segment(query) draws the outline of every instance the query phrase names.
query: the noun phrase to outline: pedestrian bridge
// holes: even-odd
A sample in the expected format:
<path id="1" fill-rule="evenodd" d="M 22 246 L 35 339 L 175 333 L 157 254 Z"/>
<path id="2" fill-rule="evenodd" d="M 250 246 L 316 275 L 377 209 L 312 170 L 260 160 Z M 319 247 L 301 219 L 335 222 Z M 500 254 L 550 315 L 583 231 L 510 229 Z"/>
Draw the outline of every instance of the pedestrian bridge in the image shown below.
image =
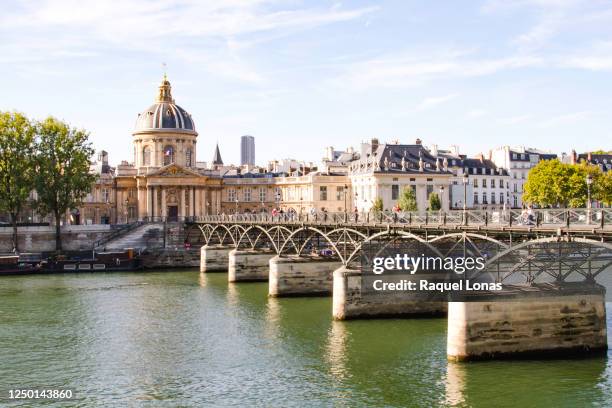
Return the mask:
<path id="1" fill-rule="evenodd" d="M 612 211 L 608 209 L 547 210 L 486 212 L 482 211 L 461 211 L 417 213 L 366 213 L 250 214 L 216 215 L 186 220 L 186 239 L 193 244 L 201 244 L 201 272 L 227 271 L 229 282 L 268 281 L 270 296 L 333 296 L 333 317 L 339 320 L 396 316 L 449 315 L 448 357 L 459 360 L 529 353 L 569 353 L 606 350 L 605 288 L 612 272 Z M 455 301 L 413 299 L 400 293 L 368 293 L 363 266 L 367 259 L 366 248 L 375 248 L 376 253 L 399 251 L 415 254 L 433 254 L 440 257 L 482 257 L 486 262 L 485 281 L 504 283 L 504 291 Z"/>

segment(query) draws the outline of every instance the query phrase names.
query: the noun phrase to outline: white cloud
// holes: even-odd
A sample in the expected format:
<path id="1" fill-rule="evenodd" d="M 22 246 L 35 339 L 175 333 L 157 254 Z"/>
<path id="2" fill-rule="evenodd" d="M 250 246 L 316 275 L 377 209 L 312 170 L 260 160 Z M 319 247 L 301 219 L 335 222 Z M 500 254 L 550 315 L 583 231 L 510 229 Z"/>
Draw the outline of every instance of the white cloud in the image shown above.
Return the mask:
<path id="1" fill-rule="evenodd" d="M 185 61 L 191 60 L 193 55 L 205 55 L 217 64 L 211 71 L 243 81 L 260 82 L 263 75 L 237 57 L 237 53 L 250 45 L 324 25 L 354 20 L 375 12 L 377 7 L 345 8 L 338 4 L 327 8 L 304 7 L 300 8 L 285 0 L 225 0 L 221 2 L 208 2 L 197 0 L 131 0 L 118 3 L 114 0 L 99 0 L 92 2 L 77 0 L 55 0 L 31 1 L 23 0 L 13 9 L 5 9 L 0 15 L 0 61 L 6 63 L 25 63 L 33 61 L 51 61 L 112 51 L 126 55 L 142 52 L 154 55 L 183 57 Z"/>
<path id="2" fill-rule="evenodd" d="M 473 51 L 462 51 L 446 52 L 442 50 L 428 52 L 428 54 L 417 52 L 413 55 L 398 57 L 383 57 L 354 63 L 349 65 L 336 81 L 343 87 L 348 86 L 356 90 L 361 90 L 369 88 L 384 88 L 411 87 L 423 85 L 433 80 L 439 80 L 482 76 L 491 75 L 501 71 L 524 68 L 542 66 L 544 62 L 540 57 L 522 56 L 518 55 L 498 58 L 481 58 L 472 56 Z"/>
<path id="3" fill-rule="evenodd" d="M 539 123 L 539 127 L 545 128 L 562 125 L 572 124 L 586 119 L 592 115 L 592 112 L 588 111 L 579 112 L 564 114 L 550 118 Z"/>
<path id="4" fill-rule="evenodd" d="M 487 113 L 485 110 L 481 109 L 473 109 L 468 112 L 467 112 L 466 116 L 469 118 L 478 118 L 486 115 Z"/>
<path id="5" fill-rule="evenodd" d="M 427 110 L 456 98 L 459 95 L 455 94 L 448 94 L 448 95 L 433 97 L 428 97 L 418 104 L 415 111 L 422 111 Z"/>
<path id="6" fill-rule="evenodd" d="M 504 118 L 500 119 L 498 123 L 505 125 L 511 125 L 527 121 L 531 118 L 531 115 L 525 114 L 527 115 L 521 115 Z"/>

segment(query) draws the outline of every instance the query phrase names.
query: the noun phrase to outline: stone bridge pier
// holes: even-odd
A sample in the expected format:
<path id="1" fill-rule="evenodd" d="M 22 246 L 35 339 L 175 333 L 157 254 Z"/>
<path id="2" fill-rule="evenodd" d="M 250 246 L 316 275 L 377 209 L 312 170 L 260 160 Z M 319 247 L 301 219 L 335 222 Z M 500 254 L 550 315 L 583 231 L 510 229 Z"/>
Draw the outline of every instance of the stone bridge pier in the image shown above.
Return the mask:
<path id="1" fill-rule="evenodd" d="M 365 293 L 362 288 L 363 276 L 360 269 L 350 269 L 343 266 L 334 271 L 333 278 L 333 319 L 340 320 L 386 317 L 409 317 L 444 316 L 447 311 L 447 302 L 435 301 L 411 300 L 402 293 L 387 292 L 373 293 Z"/>
<path id="2" fill-rule="evenodd" d="M 525 355 L 543 356 L 552 355 L 564 357 L 577 354 L 600 353 L 607 351 L 605 296 L 605 288 L 597 284 L 573 282 L 560 284 L 540 284 L 530 287 L 524 286 L 506 290 L 501 294 L 485 296 L 476 296 L 464 302 L 450 302 L 448 308 L 448 322 L 447 355 L 449 360 L 458 361 L 501 358 Z"/>
<path id="3" fill-rule="evenodd" d="M 228 261 L 228 282 L 248 282 L 267 281 L 269 274 L 269 260 L 277 254 L 272 251 L 268 251 L 248 249 L 234 249 L 229 252 Z"/>
<path id="4" fill-rule="evenodd" d="M 269 260 L 269 296 L 277 297 L 288 296 L 326 296 L 332 294 L 333 284 L 333 271 L 343 264 L 338 260 L 333 260 L 322 256 L 291 255 L 289 256 L 276 256 Z"/>
<path id="5" fill-rule="evenodd" d="M 228 269 L 229 252 L 235 247 L 224 245 L 206 245 L 201 247 L 200 266 L 200 272 L 206 273 L 213 272 L 226 272 Z"/>

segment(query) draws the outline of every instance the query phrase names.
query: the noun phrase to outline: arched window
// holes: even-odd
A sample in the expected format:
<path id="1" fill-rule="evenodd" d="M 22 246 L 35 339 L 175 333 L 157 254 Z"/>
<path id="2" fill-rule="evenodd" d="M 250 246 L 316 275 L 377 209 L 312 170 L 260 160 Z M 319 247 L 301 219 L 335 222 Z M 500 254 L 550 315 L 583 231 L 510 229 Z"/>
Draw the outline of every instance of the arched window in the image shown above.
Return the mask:
<path id="1" fill-rule="evenodd" d="M 165 166 L 175 162 L 175 154 L 173 146 L 166 146 L 164 149 L 164 154 L 163 165 Z"/>
<path id="2" fill-rule="evenodd" d="M 185 163 L 187 167 L 191 167 L 192 165 L 192 151 L 191 149 L 187 149 L 185 155 Z"/>
<path id="3" fill-rule="evenodd" d="M 145 146 L 143 149 L 143 166 L 150 166 L 151 164 L 151 149 L 149 146 Z"/>

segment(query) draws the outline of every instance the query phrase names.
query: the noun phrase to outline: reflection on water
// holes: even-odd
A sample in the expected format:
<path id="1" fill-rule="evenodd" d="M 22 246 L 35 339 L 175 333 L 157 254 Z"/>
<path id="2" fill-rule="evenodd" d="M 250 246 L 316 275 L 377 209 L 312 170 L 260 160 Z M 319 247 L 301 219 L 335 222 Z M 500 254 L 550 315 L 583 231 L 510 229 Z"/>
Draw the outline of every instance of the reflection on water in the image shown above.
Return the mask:
<path id="1" fill-rule="evenodd" d="M 16 386 L 69 386 L 75 388 L 81 406 L 133 406 L 145 401 L 155 401 L 156 406 L 404 406 L 612 406 L 612 368 L 607 359 L 489 362 L 462 364 L 446 362 L 446 323 L 444 319 L 396 319 L 336 322 L 331 320 L 331 298 L 267 298 L 267 283 L 227 284 L 227 275 L 182 271 L 178 272 L 59 275 L 39 277 L 14 277 L 0 281 L 0 390 Z"/>
<path id="2" fill-rule="evenodd" d="M 446 387 L 445 392 L 444 404 L 450 406 L 461 406 L 465 404 L 465 399 L 464 395 L 465 389 L 465 382 L 466 368 L 465 364 L 449 362 L 447 366 L 447 370 L 445 382 Z"/>
<path id="3" fill-rule="evenodd" d="M 333 321 L 328 332 L 329 334 L 327 342 L 325 358 L 329 366 L 329 371 L 335 379 L 342 381 L 347 378 L 347 369 L 346 365 L 348 336 L 347 323 L 345 322 Z"/>

